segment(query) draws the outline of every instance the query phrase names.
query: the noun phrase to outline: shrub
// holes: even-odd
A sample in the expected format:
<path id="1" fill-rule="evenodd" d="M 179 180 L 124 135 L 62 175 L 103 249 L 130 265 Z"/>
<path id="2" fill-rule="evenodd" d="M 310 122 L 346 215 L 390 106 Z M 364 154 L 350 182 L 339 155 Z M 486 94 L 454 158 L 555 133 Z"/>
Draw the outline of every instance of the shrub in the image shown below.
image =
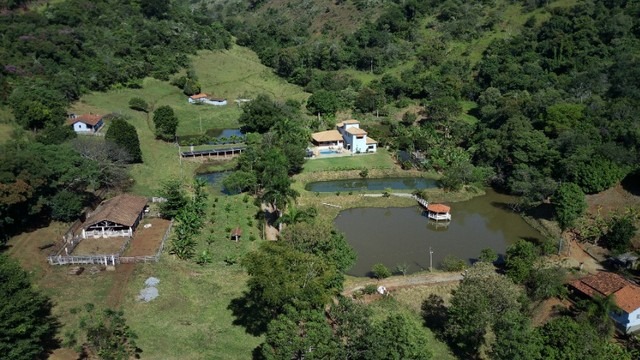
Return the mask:
<path id="1" fill-rule="evenodd" d="M 442 270 L 447 271 L 460 271 L 465 269 L 467 265 L 465 261 L 453 255 L 448 255 L 442 260 L 441 265 Z"/>
<path id="2" fill-rule="evenodd" d="M 148 112 L 149 106 L 145 100 L 141 98 L 137 97 L 134 97 L 129 100 L 129 107 L 134 110 L 144 112 Z"/>
<path id="3" fill-rule="evenodd" d="M 376 293 L 377 291 L 377 286 L 374 284 L 368 284 L 362 289 L 362 293 L 367 295 L 371 295 Z"/>
<path id="4" fill-rule="evenodd" d="M 384 264 L 380 263 L 376 264 L 372 267 L 372 273 L 374 278 L 380 279 L 389 278 L 387 277 L 391 276 L 391 272 Z"/>

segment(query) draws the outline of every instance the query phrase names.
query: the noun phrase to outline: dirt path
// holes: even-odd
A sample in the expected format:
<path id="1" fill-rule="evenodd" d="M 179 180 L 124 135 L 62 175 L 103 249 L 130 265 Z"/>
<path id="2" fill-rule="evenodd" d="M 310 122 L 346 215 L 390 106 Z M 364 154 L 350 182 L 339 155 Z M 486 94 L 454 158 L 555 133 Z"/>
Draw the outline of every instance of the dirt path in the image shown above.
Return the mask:
<path id="1" fill-rule="evenodd" d="M 266 240 L 270 240 L 273 241 L 277 240 L 279 233 L 278 229 L 272 225 L 276 218 L 277 218 L 277 214 L 271 206 L 263 203 L 260 208 L 266 213 L 265 221 L 266 219 L 265 226 L 265 236 Z"/>
<path id="2" fill-rule="evenodd" d="M 107 297 L 107 304 L 110 308 L 115 309 L 120 307 L 124 299 L 125 294 L 127 289 L 128 283 L 133 273 L 135 268 L 135 264 L 119 264 L 116 268 L 111 288 Z"/>
<path id="3" fill-rule="evenodd" d="M 390 291 L 397 288 L 408 287 L 425 286 L 440 283 L 460 281 L 464 278 L 461 272 L 438 272 L 436 273 L 432 273 L 404 276 L 396 276 L 381 280 L 368 279 L 360 281 L 356 284 L 352 284 L 341 293 L 345 296 L 350 296 L 356 291 L 363 289 L 367 285 L 385 286 Z"/>

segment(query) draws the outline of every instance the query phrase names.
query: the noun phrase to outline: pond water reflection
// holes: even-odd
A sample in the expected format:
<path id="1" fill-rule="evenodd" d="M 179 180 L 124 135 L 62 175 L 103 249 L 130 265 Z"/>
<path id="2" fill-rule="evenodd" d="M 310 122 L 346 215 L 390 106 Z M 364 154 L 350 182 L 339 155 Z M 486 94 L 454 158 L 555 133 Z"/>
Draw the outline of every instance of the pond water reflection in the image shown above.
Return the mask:
<path id="1" fill-rule="evenodd" d="M 433 249 L 433 267 L 437 268 L 445 256 L 450 254 L 468 261 L 475 260 L 483 248 L 491 248 L 503 255 L 507 246 L 520 238 L 541 239 L 541 235 L 517 214 L 510 211 L 508 204 L 514 201 L 513 197 L 487 190 L 487 194 L 470 200 L 451 204 L 452 221 L 447 225 L 441 222 L 437 224 L 426 218 L 418 206 L 406 208 L 356 208 L 342 211 L 335 220 L 336 227 L 345 234 L 347 240 L 358 254 L 358 261 L 348 273 L 357 276 L 366 276 L 374 264 L 383 263 L 392 270 L 399 264 L 409 264 L 409 273 L 429 269 L 429 247 Z"/>

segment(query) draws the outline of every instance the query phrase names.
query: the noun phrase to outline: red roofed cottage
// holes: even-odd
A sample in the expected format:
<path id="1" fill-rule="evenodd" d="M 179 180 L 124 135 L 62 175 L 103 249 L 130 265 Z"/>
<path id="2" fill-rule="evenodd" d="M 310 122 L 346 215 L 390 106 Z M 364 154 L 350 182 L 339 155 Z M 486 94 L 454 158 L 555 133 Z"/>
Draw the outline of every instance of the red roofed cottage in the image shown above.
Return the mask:
<path id="1" fill-rule="evenodd" d="M 612 313 L 611 316 L 620 328 L 629 333 L 640 329 L 640 286 L 630 282 L 619 275 L 611 272 L 602 271 L 575 281 L 570 283 L 571 287 L 581 294 L 588 297 L 612 295 L 616 304 L 620 310 Z"/>

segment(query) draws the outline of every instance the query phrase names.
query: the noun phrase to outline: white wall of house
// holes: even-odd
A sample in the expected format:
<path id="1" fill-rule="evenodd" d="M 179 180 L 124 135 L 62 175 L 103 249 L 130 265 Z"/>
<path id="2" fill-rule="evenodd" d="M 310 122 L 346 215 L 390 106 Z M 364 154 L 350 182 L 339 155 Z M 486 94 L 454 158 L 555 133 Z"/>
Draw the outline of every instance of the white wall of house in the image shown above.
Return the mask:
<path id="1" fill-rule="evenodd" d="M 377 144 L 375 143 L 371 143 L 373 144 L 368 144 L 367 146 L 367 150 L 365 151 L 370 152 L 376 152 L 377 150 Z"/>
<path id="2" fill-rule="evenodd" d="M 88 132 L 93 131 L 92 127 L 91 126 L 79 121 L 73 124 L 73 128 L 75 132 Z"/>
<path id="3" fill-rule="evenodd" d="M 628 332 L 633 331 L 640 329 L 640 308 L 634 311 L 630 314 L 624 311 L 621 311 L 617 313 L 613 312 L 610 316 Z"/>
<path id="4" fill-rule="evenodd" d="M 204 98 L 195 100 L 191 98 L 188 98 L 188 102 L 193 104 L 196 103 L 200 103 L 217 106 L 222 106 L 227 105 L 227 101 L 226 99 L 222 100 L 212 100 Z"/>

